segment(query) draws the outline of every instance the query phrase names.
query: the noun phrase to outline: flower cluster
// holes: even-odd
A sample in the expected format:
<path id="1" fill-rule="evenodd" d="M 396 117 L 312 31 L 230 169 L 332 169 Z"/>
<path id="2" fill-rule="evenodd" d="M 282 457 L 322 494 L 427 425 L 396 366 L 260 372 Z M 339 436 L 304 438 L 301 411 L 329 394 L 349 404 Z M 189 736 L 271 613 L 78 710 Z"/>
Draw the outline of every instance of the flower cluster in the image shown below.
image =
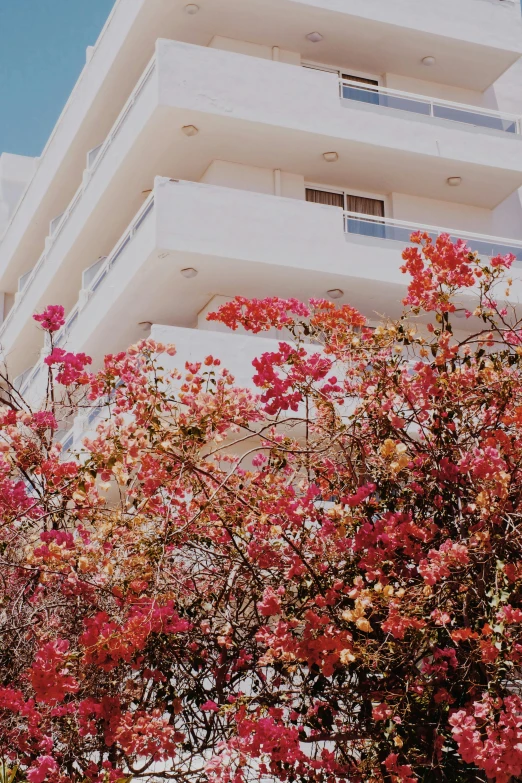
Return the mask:
<path id="1" fill-rule="evenodd" d="M 58 366 L 58 372 L 56 376 L 57 381 L 64 385 L 69 386 L 75 383 L 86 382 L 85 367 L 92 363 L 92 359 L 83 353 L 74 354 L 56 346 L 50 355 L 45 358 L 45 362 L 49 367 Z"/>
<path id="2" fill-rule="evenodd" d="M 60 305 L 50 305 L 41 313 L 33 315 L 33 319 L 40 324 L 44 330 L 50 333 L 57 332 L 65 323 L 64 308 Z"/>
<path id="3" fill-rule="evenodd" d="M 452 727 L 452 732 L 463 760 L 483 770 L 489 779 L 493 779 L 498 783 L 507 783 L 514 778 L 519 778 L 522 773 L 522 700 L 517 696 L 506 696 L 504 700 L 496 699 L 486 695 L 480 701 L 476 701 L 468 709 L 454 712 L 449 721 Z"/>
<path id="4" fill-rule="evenodd" d="M 522 320 L 504 303 L 510 257 L 483 260 L 461 242 L 416 235 L 404 255 L 409 284 L 403 317 L 370 328 L 356 308 L 318 301 L 232 299 L 209 318 L 254 333 L 285 330 L 275 347 L 260 351 L 253 364 L 251 388 L 240 388 L 217 356 L 200 357 L 177 368 L 175 348 L 148 339 L 106 357 L 99 371 L 90 372 L 91 358 L 55 345 L 53 334 L 63 325 L 63 308 L 51 307 L 35 318 L 48 333 L 48 397 L 38 411 L 7 392 L 0 410 L 0 628 L 4 642 L 0 661 L 0 775 L 35 783 L 126 783 L 133 778 L 218 783 L 309 781 L 313 783 L 415 783 L 426 779 L 502 783 L 522 778 L 522 435 Z M 103 409 L 105 414 L 74 457 L 65 454 L 59 437 L 84 410 Z M 464 291 L 467 320 L 451 324 Z"/>

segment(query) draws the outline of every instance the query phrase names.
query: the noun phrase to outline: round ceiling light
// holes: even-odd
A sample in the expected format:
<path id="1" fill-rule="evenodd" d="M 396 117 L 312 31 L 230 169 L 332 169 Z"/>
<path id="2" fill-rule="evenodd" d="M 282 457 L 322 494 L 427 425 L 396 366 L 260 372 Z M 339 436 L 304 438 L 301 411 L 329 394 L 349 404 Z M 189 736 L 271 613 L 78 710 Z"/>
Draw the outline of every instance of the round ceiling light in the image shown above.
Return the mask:
<path id="1" fill-rule="evenodd" d="M 198 271 L 194 268 L 185 268 L 181 270 L 181 275 L 188 279 L 194 278 L 198 275 Z"/>
<path id="2" fill-rule="evenodd" d="M 427 56 L 422 59 L 422 64 L 428 67 L 430 67 L 436 64 L 436 58 L 433 56 Z"/>
<path id="3" fill-rule="evenodd" d="M 323 154 L 323 156 L 324 160 L 330 163 L 337 162 L 339 158 L 339 156 L 337 152 L 333 151 L 331 152 L 327 152 Z"/>
<path id="4" fill-rule="evenodd" d="M 455 176 L 447 178 L 447 184 L 452 187 L 456 187 L 460 185 L 462 181 L 461 177 Z"/>
<path id="5" fill-rule="evenodd" d="M 199 129 L 196 126 L 192 125 L 187 125 L 182 127 L 182 131 L 186 136 L 191 137 L 195 136 L 199 133 Z"/>
<path id="6" fill-rule="evenodd" d="M 184 9 L 186 13 L 190 15 L 194 15 L 198 13 L 200 9 L 198 5 L 196 4 L 191 3 L 187 5 L 186 5 Z"/>
<path id="7" fill-rule="evenodd" d="M 310 42 L 315 43 L 321 42 L 323 39 L 323 35 L 316 31 L 309 33 L 306 37 Z"/>
<path id="8" fill-rule="evenodd" d="M 344 291 L 340 289 L 334 289 L 327 291 L 328 296 L 332 299 L 339 299 L 344 295 Z"/>

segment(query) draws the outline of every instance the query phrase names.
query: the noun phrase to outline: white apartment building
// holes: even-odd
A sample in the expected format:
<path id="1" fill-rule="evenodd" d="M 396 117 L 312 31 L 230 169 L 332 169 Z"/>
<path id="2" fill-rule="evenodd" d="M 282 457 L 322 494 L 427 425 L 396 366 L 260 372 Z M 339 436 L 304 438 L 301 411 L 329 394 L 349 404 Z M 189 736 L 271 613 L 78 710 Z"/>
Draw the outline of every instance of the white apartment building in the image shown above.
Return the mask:
<path id="1" fill-rule="evenodd" d="M 399 270 L 402 251 L 415 227 L 428 227 L 433 234 L 446 229 L 484 254 L 512 251 L 522 261 L 522 20 L 519 0 L 196 0 L 118 0 L 97 42 L 87 50 L 86 64 L 40 158 L 35 160 L 7 154 L 0 156 L 0 345 L 3 358 L 24 394 L 39 388 L 42 335 L 31 315 L 50 303 L 63 303 L 69 318 L 59 340 L 98 359 L 149 334 L 177 345 L 182 359 L 215 354 L 236 374 L 239 383 L 247 383 L 260 338 L 226 332 L 205 320 L 205 314 L 233 295 L 314 297 L 329 296 L 358 306 L 370 319 L 398 313 L 407 282 Z"/>

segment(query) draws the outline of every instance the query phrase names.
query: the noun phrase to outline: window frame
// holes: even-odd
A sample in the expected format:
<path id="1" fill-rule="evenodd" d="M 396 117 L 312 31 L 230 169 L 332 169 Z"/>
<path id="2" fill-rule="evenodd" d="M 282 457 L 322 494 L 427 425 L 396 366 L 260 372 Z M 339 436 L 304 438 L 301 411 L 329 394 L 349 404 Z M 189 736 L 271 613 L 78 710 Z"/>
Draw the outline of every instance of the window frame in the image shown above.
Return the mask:
<path id="1" fill-rule="evenodd" d="M 348 71 L 354 76 L 363 79 L 369 79 L 377 82 L 377 87 L 385 86 L 383 85 L 384 80 L 383 76 L 350 68 L 339 68 L 339 67 L 316 62 L 311 60 L 302 60 L 301 67 L 303 67 L 338 74 L 339 79 L 348 78 Z"/>
<path id="2" fill-rule="evenodd" d="M 316 183 L 305 181 L 305 198 L 306 196 L 306 189 L 317 190 L 343 195 L 344 201 L 343 211 L 346 211 L 346 196 L 349 195 L 381 201 L 384 203 L 384 217 L 392 217 L 391 202 L 391 196 L 378 193 L 351 188 L 342 188 L 326 185 L 322 183 Z"/>

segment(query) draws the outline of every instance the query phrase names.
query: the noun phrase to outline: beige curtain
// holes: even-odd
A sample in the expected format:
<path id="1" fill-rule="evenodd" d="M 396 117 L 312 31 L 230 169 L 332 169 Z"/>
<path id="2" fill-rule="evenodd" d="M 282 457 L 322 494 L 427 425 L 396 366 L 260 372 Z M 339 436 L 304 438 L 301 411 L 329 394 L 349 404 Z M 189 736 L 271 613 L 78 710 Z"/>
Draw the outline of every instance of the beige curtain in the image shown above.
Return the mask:
<path id="1" fill-rule="evenodd" d="M 363 84 L 366 84 L 378 87 L 379 85 L 378 81 L 376 80 L 369 79 L 352 75 L 351 74 L 343 73 L 341 78 L 345 79 Z"/>
<path id="2" fill-rule="evenodd" d="M 350 195 L 346 195 L 346 207 L 347 211 L 379 217 L 384 217 L 384 202 L 380 200 Z"/>
<path id="3" fill-rule="evenodd" d="M 344 194 L 325 191 L 307 188 L 306 191 L 306 200 L 310 202 L 334 206 L 344 208 Z"/>

